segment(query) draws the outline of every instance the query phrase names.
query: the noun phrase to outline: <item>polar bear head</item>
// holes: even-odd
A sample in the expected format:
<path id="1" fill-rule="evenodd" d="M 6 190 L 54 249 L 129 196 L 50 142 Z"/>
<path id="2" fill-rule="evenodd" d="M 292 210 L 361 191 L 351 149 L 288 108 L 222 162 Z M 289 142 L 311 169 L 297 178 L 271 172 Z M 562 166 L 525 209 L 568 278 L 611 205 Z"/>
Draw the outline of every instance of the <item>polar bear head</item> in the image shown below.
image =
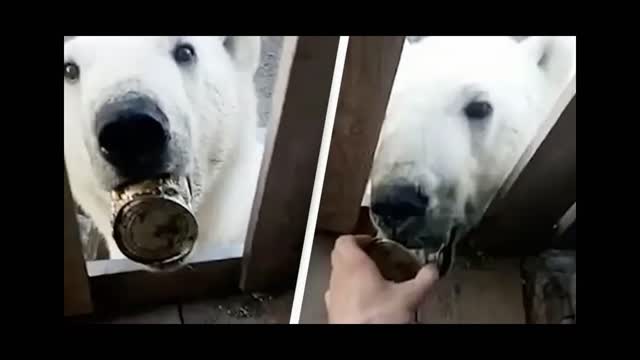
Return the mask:
<path id="1" fill-rule="evenodd" d="M 478 222 L 486 207 L 533 137 L 575 70 L 575 37 L 531 37 L 519 43 L 510 37 L 453 37 L 428 37 L 418 42 L 405 44 L 372 167 L 370 203 L 372 220 L 381 233 L 410 247 L 436 249 L 451 236 L 453 229 L 467 229 Z"/>
<path id="2" fill-rule="evenodd" d="M 260 37 L 188 36 L 145 37 L 141 36 L 119 36 L 115 37 L 76 37 L 64 43 L 64 139 L 65 161 L 74 198 L 95 223 L 105 239 L 111 236 L 110 218 L 111 210 L 110 192 L 123 184 L 164 175 L 184 176 L 189 179 L 192 192 L 192 207 L 197 210 L 204 194 L 216 186 L 228 167 L 241 160 L 247 148 L 256 141 L 257 115 L 257 101 L 253 77 L 260 60 Z"/>

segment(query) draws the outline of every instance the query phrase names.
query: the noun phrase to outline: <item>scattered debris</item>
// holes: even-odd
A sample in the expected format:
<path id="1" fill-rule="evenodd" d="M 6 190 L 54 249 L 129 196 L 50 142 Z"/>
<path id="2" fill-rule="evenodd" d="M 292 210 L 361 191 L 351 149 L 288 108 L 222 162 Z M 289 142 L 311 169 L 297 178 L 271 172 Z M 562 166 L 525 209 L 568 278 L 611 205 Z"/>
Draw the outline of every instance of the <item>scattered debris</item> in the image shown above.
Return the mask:
<path id="1" fill-rule="evenodd" d="M 233 318 L 252 318 L 261 316 L 264 312 L 265 303 L 273 300 L 273 297 L 269 295 L 257 293 L 253 293 L 248 295 L 235 296 L 225 301 L 217 306 L 218 310 Z"/>

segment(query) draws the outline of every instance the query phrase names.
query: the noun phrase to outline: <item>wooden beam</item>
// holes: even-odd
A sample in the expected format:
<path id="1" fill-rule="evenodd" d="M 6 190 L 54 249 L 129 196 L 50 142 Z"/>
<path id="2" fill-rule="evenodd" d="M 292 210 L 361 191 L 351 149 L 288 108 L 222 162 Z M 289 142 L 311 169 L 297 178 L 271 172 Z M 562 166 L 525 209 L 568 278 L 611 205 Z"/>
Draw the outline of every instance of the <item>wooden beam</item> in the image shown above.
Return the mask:
<path id="1" fill-rule="evenodd" d="M 126 259 L 92 261 L 87 263 L 87 269 L 90 276 L 89 280 L 96 316 L 103 316 L 122 310 L 127 311 L 137 308 L 195 300 L 206 295 L 223 296 L 240 293 L 238 284 L 240 277 L 242 246 L 221 247 L 210 253 L 206 254 L 206 260 L 201 261 L 197 259 L 179 270 L 170 272 L 149 272 L 145 266 Z"/>
<path id="2" fill-rule="evenodd" d="M 113 314 L 107 317 L 95 317 L 84 319 L 83 323 L 114 324 L 150 324 L 154 325 L 165 324 L 182 324 L 181 319 L 179 305 L 171 304 L 173 305 L 166 305 L 144 309 L 133 312 L 128 312 Z"/>
<path id="3" fill-rule="evenodd" d="M 83 255 L 82 242 L 79 235 L 76 208 L 70 190 L 66 168 L 65 165 L 64 174 L 64 316 L 85 315 L 93 311 L 85 260 Z"/>
<path id="4" fill-rule="evenodd" d="M 351 36 L 349 42 L 334 127 L 317 222 L 317 229 L 342 233 L 350 233 L 356 225 L 364 192 L 370 173 L 374 153 L 386 111 L 389 98 L 400 59 L 405 36 Z"/>
<path id="5" fill-rule="evenodd" d="M 461 258 L 457 261 L 457 265 L 449 275 L 438 282 L 419 311 L 420 323 L 449 324 L 524 324 L 525 320 L 519 262 L 513 259 L 485 259 L 480 263 L 472 264 Z M 318 232 L 314 239 L 302 304 L 299 324 L 327 324 L 328 318 L 324 295 L 328 288 L 331 274 L 331 251 L 339 234 L 334 233 Z"/>
<path id="6" fill-rule="evenodd" d="M 307 275 L 300 312 L 299 321 L 300 324 L 325 324 L 329 321 L 325 302 L 324 295 L 328 288 L 331 274 L 331 255 L 335 242 L 339 235 L 334 233 L 319 232 L 315 234 L 312 245 L 312 250 L 307 271 Z"/>
<path id="7" fill-rule="evenodd" d="M 518 163 L 489 207 L 479 226 L 471 232 L 468 238 L 471 249 L 497 255 L 531 255 L 550 247 L 554 231 L 554 226 L 560 218 L 576 201 L 576 104 L 575 78 L 560 99 L 548 122 L 541 129 L 540 135 L 523 155 Z"/>
<path id="8" fill-rule="evenodd" d="M 108 273 L 91 277 L 90 282 L 96 313 L 105 314 L 121 310 L 129 310 L 133 308 L 146 306 L 176 303 L 197 299 L 204 296 L 215 295 L 227 295 L 239 293 L 238 283 L 240 275 L 241 263 L 240 257 L 192 264 L 175 272 L 151 272 L 142 270 L 127 272 Z"/>
<path id="9" fill-rule="evenodd" d="M 240 286 L 245 290 L 260 290 L 288 285 L 295 282 L 300 259 L 324 126 L 339 41 L 339 36 L 302 36 L 285 38 L 279 69 L 274 91 L 274 111 L 268 132 L 265 153 L 243 256 L 243 266 Z"/>
<path id="10" fill-rule="evenodd" d="M 563 235 L 571 225 L 575 223 L 576 219 L 576 203 L 574 202 L 572 206 L 565 213 L 560 219 L 557 224 L 556 231 L 555 235 L 559 237 Z"/>
<path id="11" fill-rule="evenodd" d="M 458 259 L 457 265 L 449 275 L 438 282 L 419 311 L 419 322 L 425 324 L 524 324 L 526 319 L 523 299 L 521 273 L 518 260 L 510 259 L 495 259 L 471 266 L 465 266 L 465 259 Z"/>
<path id="12" fill-rule="evenodd" d="M 552 248 L 557 249 L 571 249 L 575 250 L 577 245 L 576 228 L 576 203 L 574 203 L 568 211 L 561 218 L 556 225 L 552 243 Z"/>

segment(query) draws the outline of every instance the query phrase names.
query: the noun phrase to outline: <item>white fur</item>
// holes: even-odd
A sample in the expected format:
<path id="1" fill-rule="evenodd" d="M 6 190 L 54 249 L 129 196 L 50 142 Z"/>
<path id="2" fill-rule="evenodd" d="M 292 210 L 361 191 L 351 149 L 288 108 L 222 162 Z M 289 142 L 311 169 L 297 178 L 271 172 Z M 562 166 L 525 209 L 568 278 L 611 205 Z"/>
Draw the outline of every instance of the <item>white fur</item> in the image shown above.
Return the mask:
<path id="1" fill-rule="evenodd" d="M 132 90 L 143 92 L 155 99 L 169 119 L 174 145 L 174 155 L 184 160 L 174 166 L 175 173 L 190 176 L 193 189 L 193 205 L 200 227 L 196 246 L 187 261 L 203 257 L 214 248 L 231 243 L 241 244 L 245 237 L 262 156 L 262 147 L 257 141 L 257 101 L 253 78 L 258 66 L 260 51 L 260 37 L 124 37 L 79 37 L 65 43 L 65 62 L 72 60 L 80 66 L 80 79 L 77 83 L 64 82 L 64 142 L 65 158 L 72 193 L 75 199 L 91 218 L 107 241 L 112 258 L 123 258 L 112 238 L 110 191 L 119 180 L 112 168 L 100 157 L 95 136 L 92 131 L 96 109 L 109 99 Z M 178 41 L 192 43 L 197 55 L 197 62 L 188 68 L 179 67 L 170 54 Z"/>
<path id="2" fill-rule="evenodd" d="M 405 43 L 380 138 L 364 203 L 375 202 L 375 186 L 406 180 L 420 187 L 430 198 L 427 223 L 450 218 L 472 227 L 480 218 L 491 197 L 495 193 L 531 140 L 575 70 L 575 37 L 531 37 L 520 43 L 509 37 L 428 37 L 416 43 Z M 488 100 L 493 105 L 494 113 L 488 121 L 470 122 L 463 112 L 464 106 L 473 98 Z"/>

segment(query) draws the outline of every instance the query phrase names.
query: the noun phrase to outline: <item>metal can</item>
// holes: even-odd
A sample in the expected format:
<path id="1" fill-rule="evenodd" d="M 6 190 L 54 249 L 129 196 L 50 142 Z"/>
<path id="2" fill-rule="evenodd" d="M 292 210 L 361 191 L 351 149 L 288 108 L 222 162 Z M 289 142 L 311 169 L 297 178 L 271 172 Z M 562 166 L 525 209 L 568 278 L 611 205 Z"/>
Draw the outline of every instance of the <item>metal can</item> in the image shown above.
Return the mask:
<path id="1" fill-rule="evenodd" d="M 395 282 L 403 282 L 413 279 L 426 263 L 417 254 L 406 248 L 397 242 L 388 239 L 378 238 L 366 246 L 364 250 L 376 264 L 383 277 L 387 280 Z"/>
<path id="2" fill-rule="evenodd" d="M 131 260 L 144 264 L 154 266 L 168 265 L 184 258 L 193 250 L 198 233 L 198 223 L 191 209 L 191 193 L 187 178 L 166 178 L 142 181 L 112 192 L 113 237 L 120 251 Z"/>

